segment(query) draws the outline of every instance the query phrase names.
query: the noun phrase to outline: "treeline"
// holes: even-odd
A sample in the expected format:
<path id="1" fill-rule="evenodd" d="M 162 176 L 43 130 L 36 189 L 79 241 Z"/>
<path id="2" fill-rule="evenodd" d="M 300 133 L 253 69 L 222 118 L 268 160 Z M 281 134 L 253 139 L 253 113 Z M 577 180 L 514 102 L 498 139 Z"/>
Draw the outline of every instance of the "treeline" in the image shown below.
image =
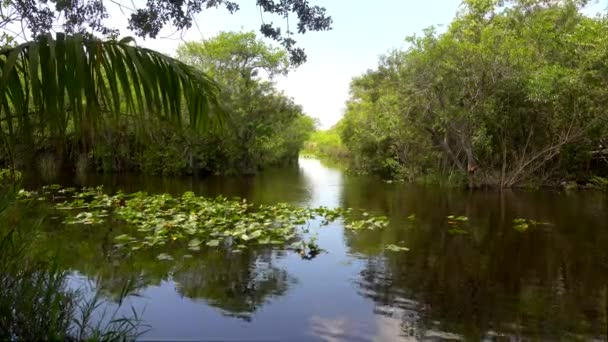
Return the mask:
<path id="1" fill-rule="evenodd" d="M 594 176 L 606 176 L 608 172 L 608 20 L 605 16 L 587 17 L 581 11 L 588 1 L 465 0 L 460 11 L 445 33 L 439 34 L 432 28 L 425 30 L 423 35 L 408 38 L 408 49 L 394 51 L 380 59 L 379 67 L 353 80 L 346 113 L 341 123 L 341 138 L 351 153 L 353 167 L 360 171 L 379 174 L 383 177 L 437 182 L 448 179 L 452 183 L 462 183 L 472 187 L 486 186 L 507 187 L 575 182 L 586 182 Z"/>
<path id="2" fill-rule="evenodd" d="M 215 173 L 254 173 L 258 170 L 268 166 L 297 162 L 298 153 L 315 127 L 314 119 L 304 114 L 302 108 L 281 92 L 276 89 L 272 80 L 275 76 L 288 74 L 290 67 L 289 57 L 286 50 L 272 47 L 259 40 L 253 32 L 240 33 L 224 32 L 212 39 L 201 43 L 190 42 L 178 47 L 178 58 L 211 76 L 219 85 L 221 90 L 220 101 L 228 116 L 224 130 L 212 132 L 201 146 L 199 155 L 207 158 L 201 161 Z"/>
<path id="3" fill-rule="evenodd" d="M 134 46 L 127 40 L 116 42 L 87 41 L 77 36 L 58 36 L 56 40 L 43 40 L 25 48 L 20 47 L 4 50 L 0 65 L 9 65 L 15 50 L 20 54 L 15 63 L 16 69 L 10 77 L 26 86 L 18 92 L 0 83 L 3 101 L 1 123 L 2 137 L 1 164 L 28 170 L 35 166 L 44 174 L 52 176 L 63 170 L 114 172 L 128 171 L 168 175 L 195 174 L 230 174 L 253 173 L 266 167 L 294 162 L 305 140 L 314 129 L 314 121 L 303 113 L 302 108 L 275 87 L 271 77 L 286 74 L 290 68 L 289 55 L 285 49 L 278 49 L 264 43 L 252 33 L 223 33 L 207 41 L 186 43 L 179 47 L 177 60 Z M 39 78 L 27 71 L 39 68 Z M 84 63 L 83 71 L 78 70 L 78 63 Z M 180 87 L 180 79 L 190 87 Z"/>
<path id="4" fill-rule="evenodd" d="M 309 140 L 305 142 L 301 155 L 322 158 L 328 158 L 336 160 L 345 160 L 349 158 L 349 152 L 342 142 L 340 135 L 341 129 L 340 125 L 336 125 L 328 130 L 318 130 L 311 134 Z"/>

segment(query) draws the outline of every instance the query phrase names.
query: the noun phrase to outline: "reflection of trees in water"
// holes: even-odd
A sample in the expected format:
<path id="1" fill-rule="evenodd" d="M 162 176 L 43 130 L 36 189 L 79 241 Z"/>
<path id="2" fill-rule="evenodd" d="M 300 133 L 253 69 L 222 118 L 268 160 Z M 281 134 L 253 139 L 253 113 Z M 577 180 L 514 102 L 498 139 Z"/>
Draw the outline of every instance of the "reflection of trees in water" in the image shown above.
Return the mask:
<path id="1" fill-rule="evenodd" d="M 124 225 L 110 221 L 103 225 L 64 225 L 58 211 L 41 205 L 32 207 L 24 206 L 18 214 L 27 220 L 28 225 L 43 219 L 37 243 L 56 254 L 58 264 L 60 268 L 69 271 L 75 271 L 96 281 L 107 298 L 118 298 L 125 285 L 136 280 L 138 289 L 161 284 L 165 281 L 174 281 L 179 292 L 189 298 L 206 300 L 210 305 L 218 308 L 229 314 L 245 318 L 265 304 L 271 297 L 284 295 L 295 280 L 286 271 L 275 264 L 277 259 L 283 257 L 284 253 L 267 249 L 248 249 L 240 253 L 231 253 L 224 250 L 210 248 L 197 252 L 188 251 L 186 244 L 171 246 L 161 249 L 139 251 L 125 255 L 123 250 L 116 250 L 113 245 L 115 236 L 126 232 Z M 272 182 L 266 178 L 257 180 L 252 178 L 247 182 L 270 182 L 275 185 L 270 188 L 280 187 L 280 182 Z M 162 252 L 167 252 L 173 256 L 173 260 L 158 260 L 157 256 Z M 288 171 L 291 178 L 299 178 L 298 168 Z M 305 191 L 292 195 L 298 198 L 311 195 Z M 294 182 L 297 189 L 299 183 Z M 258 195 L 264 197 L 263 192 Z"/>
<path id="2" fill-rule="evenodd" d="M 234 253 L 224 250 L 211 250 L 204 252 L 196 253 L 190 258 L 181 257 L 188 252 L 184 251 L 171 261 L 158 261 L 153 254 L 136 254 L 127 259 L 110 263 L 99 264 L 89 276 L 97 276 L 103 288 L 120 290 L 118 286 L 134 276 L 144 281 L 141 287 L 160 284 L 162 280 L 175 282 L 176 291 L 187 298 L 204 300 L 208 304 L 221 310 L 224 314 L 250 320 L 253 313 L 264 305 L 273 297 L 284 295 L 295 281 L 285 270 L 275 265 L 276 259 L 282 255 L 269 250 L 248 250 L 238 253 Z"/>
<path id="3" fill-rule="evenodd" d="M 375 300 L 378 314 L 402 318 L 404 334 L 420 338 L 431 335 L 450 336 L 440 332 L 451 332 L 474 340 L 491 333 L 544 339 L 575 338 L 587 339 L 606 335 L 608 267 L 608 201 L 603 195 L 583 194 L 568 196 L 552 193 L 512 194 L 440 192 L 422 189 L 406 191 L 384 191 L 370 185 L 350 191 L 346 187 L 343 195 L 344 205 L 383 211 L 390 215 L 393 225 L 385 231 L 356 235 L 347 233 L 347 243 L 352 251 L 366 255 L 365 267 L 358 281 L 361 294 Z M 445 217 L 451 213 L 470 217 L 469 235 L 449 235 Z M 553 226 L 532 228 L 524 233 L 514 231 L 512 221 L 516 216 L 555 222 Z M 407 253 L 387 253 L 383 258 L 374 246 L 401 241 L 412 250 Z M 417 221 L 408 221 L 405 217 L 416 213 Z"/>
<path id="4" fill-rule="evenodd" d="M 223 310 L 226 314 L 250 320 L 250 315 L 266 303 L 272 297 L 284 295 L 291 284 L 295 281 L 286 271 L 275 266 L 273 260 L 272 252 L 267 250 L 262 252 L 246 251 L 239 253 L 232 253 L 220 250 L 209 254 L 203 259 L 187 268 L 179 267 L 173 274 L 179 293 L 187 297 L 204 299 L 208 304 Z"/>
<path id="5" fill-rule="evenodd" d="M 145 250 L 126 256 L 113 248 L 110 242 L 113 236 L 120 233 L 120 227 L 113 227 L 113 231 L 101 226 L 89 227 L 54 225 L 43 226 L 38 243 L 57 253 L 57 262 L 60 268 L 77 272 L 85 276 L 95 279 L 106 298 L 118 298 L 125 285 L 136 280 L 138 289 L 154 285 L 161 285 L 163 281 L 174 281 L 180 294 L 189 298 L 206 300 L 209 305 L 219 308 L 227 314 L 249 319 L 250 315 L 266 303 L 270 298 L 283 295 L 295 281 L 285 270 L 275 265 L 276 260 L 283 257 L 285 253 L 272 251 L 268 249 L 248 249 L 240 253 L 233 253 L 220 249 L 211 249 L 194 252 L 188 250 L 186 245 L 167 247 L 163 252 L 169 251 L 174 260 L 161 261 L 156 258 L 161 250 Z"/>
<path id="6" fill-rule="evenodd" d="M 173 195 L 180 195 L 187 191 L 192 191 L 200 195 L 214 197 L 218 195 L 229 197 L 236 196 L 246 198 L 253 203 L 260 204 L 265 204 L 281 202 L 302 203 L 307 202 L 310 198 L 310 194 L 307 181 L 297 165 L 279 167 L 267 169 L 255 175 L 242 176 L 211 176 L 199 178 L 194 176 L 174 177 L 166 177 L 148 176 L 137 174 L 87 174 L 85 178 L 81 179 L 70 173 L 61 173 L 52 182 L 65 186 L 90 186 L 94 187 L 102 185 L 106 191 L 113 192 L 118 190 L 128 193 L 143 191 L 150 193 L 169 193 Z M 25 187 L 33 189 L 45 184 L 33 173 L 26 173 Z"/>

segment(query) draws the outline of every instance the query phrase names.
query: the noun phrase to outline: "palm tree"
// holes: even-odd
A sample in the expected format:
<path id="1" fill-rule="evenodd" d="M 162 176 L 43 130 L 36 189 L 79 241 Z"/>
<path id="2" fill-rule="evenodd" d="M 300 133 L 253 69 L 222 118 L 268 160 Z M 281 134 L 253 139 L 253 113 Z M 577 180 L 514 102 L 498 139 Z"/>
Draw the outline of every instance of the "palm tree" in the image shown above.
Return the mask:
<path id="1" fill-rule="evenodd" d="M 134 45 L 132 38 L 104 41 L 94 38 L 58 33 L 54 39 L 49 33 L 33 41 L 0 51 L 0 137 L 9 151 L 16 141 L 20 143 L 32 143 L 34 137 L 45 137 L 61 143 L 71 134 L 81 140 L 91 142 L 97 130 L 103 127 L 118 127 L 128 124 L 164 122 L 201 130 L 209 130 L 222 120 L 222 116 L 218 110 L 218 87 L 207 75 L 175 59 L 155 51 Z"/>

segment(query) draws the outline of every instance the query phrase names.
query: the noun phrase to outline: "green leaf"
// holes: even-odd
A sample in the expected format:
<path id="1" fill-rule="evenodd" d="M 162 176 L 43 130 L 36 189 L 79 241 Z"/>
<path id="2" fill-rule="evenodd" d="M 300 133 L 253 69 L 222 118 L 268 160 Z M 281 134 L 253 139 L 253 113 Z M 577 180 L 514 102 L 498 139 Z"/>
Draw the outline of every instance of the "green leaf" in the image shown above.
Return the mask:
<path id="1" fill-rule="evenodd" d="M 169 261 L 173 260 L 173 257 L 166 253 L 162 253 L 158 255 L 157 256 L 157 260 L 165 261 Z"/>
<path id="2" fill-rule="evenodd" d="M 188 244 L 189 247 L 198 247 L 202 243 L 199 239 L 195 238 L 191 240 L 190 241 Z"/>
<path id="3" fill-rule="evenodd" d="M 405 252 L 411 250 L 408 248 L 403 246 L 399 246 L 394 244 L 389 244 L 385 246 L 385 249 L 392 252 Z"/>
<path id="4" fill-rule="evenodd" d="M 120 242 L 127 242 L 131 240 L 132 239 L 129 235 L 125 234 L 123 234 L 115 237 L 115 241 L 116 240 Z"/>
<path id="5" fill-rule="evenodd" d="M 215 239 L 213 240 L 211 240 L 206 243 L 207 246 L 211 247 L 215 247 L 219 246 L 220 242 L 219 240 Z"/>

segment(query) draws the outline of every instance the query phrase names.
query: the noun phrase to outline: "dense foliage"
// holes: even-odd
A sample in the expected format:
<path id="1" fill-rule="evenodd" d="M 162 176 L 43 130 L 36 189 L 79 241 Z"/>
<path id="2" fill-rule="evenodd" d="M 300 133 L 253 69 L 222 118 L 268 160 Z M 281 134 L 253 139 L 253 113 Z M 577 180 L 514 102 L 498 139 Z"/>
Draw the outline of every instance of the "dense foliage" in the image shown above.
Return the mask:
<path id="1" fill-rule="evenodd" d="M 276 245 L 283 246 L 288 243 L 293 243 L 292 248 L 309 257 L 313 257 L 320 252 L 313 239 L 308 242 L 303 240 L 310 227 L 310 221 L 316 218 L 322 218 L 320 225 L 326 225 L 337 219 L 345 219 L 347 228 L 354 231 L 380 229 L 388 224 L 386 217 L 371 217 L 365 212 L 355 215 L 352 209 L 318 207 L 314 208 L 299 207 L 283 203 L 272 205 L 252 205 L 244 199 L 228 199 L 224 197 L 208 198 L 189 192 L 177 197 L 166 194 L 153 195 L 141 192 L 130 194 L 119 193 L 112 195 L 103 192 L 101 187 L 78 190 L 56 186 L 45 186 L 39 191 L 19 191 L 19 198 L 25 203 L 55 202 L 53 207 L 67 214 L 64 219 L 64 223 L 85 226 L 105 223 L 109 220 L 115 224 L 126 224 L 126 233 L 115 236 L 115 247 L 126 249 L 126 253 L 135 253 L 141 250 L 160 248 L 164 246 L 175 247 L 185 243 L 190 251 L 197 252 L 204 248 L 224 247 L 238 253 L 249 247 Z M 163 252 L 157 256 L 159 260 L 172 259 L 171 255 Z"/>
<path id="2" fill-rule="evenodd" d="M 286 51 L 272 47 L 259 40 L 253 32 L 239 33 L 225 32 L 212 39 L 202 42 L 190 42 L 182 45 L 178 50 L 178 57 L 187 64 L 192 65 L 213 77 L 222 89 L 220 100 L 228 116 L 227 128 L 208 135 L 204 150 L 213 159 L 205 163 L 216 173 L 236 172 L 245 173 L 252 173 L 267 166 L 295 162 L 302 145 L 314 128 L 314 121 L 303 113 L 301 107 L 276 89 L 272 81 L 274 75 L 284 75 L 288 73 L 290 66 Z"/>
<path id="3" fill-rule="evenodd" d="M 342 142 L 340 135 L 340 126 L 335 126 L 327 130 L 319 130 L 314 132 L 304 146 L 302 153 L 303 155 L 324 158 L 324 157 L 334 159 L 334 160 L 345 159 L 349 156 L 348 151 Z"/>
<path id="4" fill-rule="evenodd" d="M 2 163 L 24 169 L 34 165 L 50 180 L 63 167 L 81 172 L 91 169 L 104 172 L 139 171 L 150 174 L 202 174 L 253 173 L 266 166 L 293 162 L 315 124 L 293 101 L 277 91 L 271 82 L 256 76 L 264 68 L 270 75 L 286 73 L 290 65 L 286 50 L 272 48 L 258 40 L 253 33 L 225 33 L 205 43 L 188 43 L 180 52 L 185 63 L 145 48 L 134 46 L 131 39 L 104 41 L 60 34 L 54 39 L 48 36 L 4 50 L 0 63 L 3 70 L 0 86 Z M 246 60 L 243 65 L 232 61 Z"/>
<path id="5" fill-rule="evenodd" d="M 120 146 L 113 141 L 118 136 L 130 136 L 132 145 L 146 146 L 156 126 L 172 127 L 177 131 L 210 131 L 221 123 L 222 113 L 217 103 L 219 88 L 207 75 L 175 59 L 154 51 L 132 45 L 132 39 L 102 41 L 77 35 L 57 34 L 56 38 L 43 36 L 36 40 L 0 51 L 0 66 L 2 70 L 0 81 L 0 135 L 3 150 L 0 156 L 4 164 L 25 169 L 37 162 L 42 169 L 58 169 L 64 161 L 86 170 L 90 157 L 97 158 L 97 150 L 105 144 L 112 144 L 111 150 L 115 159 L 120 158 Z"/>
<path id="6" fill-rule="evenodd" d="M 426 30 L 423 36 L 408 38 L 410 45 L 406 50 L 393 52 L 381 59 L 378 68 L 354 79 L 351 85 L 351 98 L 342 124 L 341 137 L 353 156 L 353 164 L 357 169 L 391 178 L 436 180 L 448 178 L 454 183 L 466 183 L 470 186 L 493 186 L 504 187 L 586 180 L 594 175 L 605 176 L 608 172 L 608 86 L 608 20 L 605 16 L 591 18 L 580 13 L 585 1 L 519 1 L 468 0 L 463 3 L 462 10 L 444 34 L 438 34 L 432 29 Z"/>

